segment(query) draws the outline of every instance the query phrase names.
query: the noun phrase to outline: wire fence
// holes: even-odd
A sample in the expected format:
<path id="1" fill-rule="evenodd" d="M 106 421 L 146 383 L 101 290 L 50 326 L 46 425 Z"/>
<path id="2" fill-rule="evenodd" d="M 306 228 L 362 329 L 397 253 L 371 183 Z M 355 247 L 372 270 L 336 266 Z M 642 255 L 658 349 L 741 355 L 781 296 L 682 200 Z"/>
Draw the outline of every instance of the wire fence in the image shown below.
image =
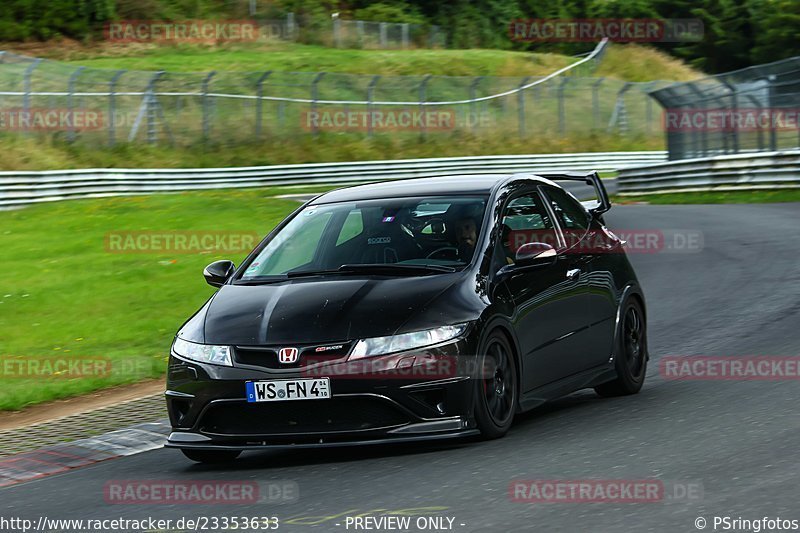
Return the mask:
<path id="1" fill-rule="evenodd" d="M 332 31 L 333 45 L 339 48 L 387 49 L 396 48 L 444 48 L 446 44 L 446 34 L 436 25 L 425 26 L 416 24 L 376 22 L 345 20 L 334 18 Z"/>
<path id="2" fill-rule="evenodd" d="M 652 95 L 663 108 L 669 158 L 674 160 L 746 152 L 786 150 L 800 147 L 800 56 L 685 83 L 676 83 L 653 91 Z"/>
<path id="3" fill-rule="evenodd" d="M 459 137 L 465 134 L 528 138 L 598 132 L 661 137 L 661 116 L 647 93 L 669 82 L 632 83 L 590 76 L 606 48 L 601 44 L 592 54 L 546 77 L 374 76 L 319 72 L 217 72 L 195 73 L 133 71 L 86 68 L 0 51 L 0 130 L 3 134 L 47 137 L 94 146 L 112 146 L 118 143 L 144 143 L 188 146 L 203 143 L 238 144 L 267 138 L 288 138 L 301 135 L 330 135 L 358 138 L 386 135 Z"/>
<path id="4" fill-rule="evenodd" d="M 442 48 L 447 46 L 447 34 L 440 26 L 428 24 L 351 20 L 341 18 L 338 13 L 330 17 L 318 15 L 297 16 L 291 12 L 286 12 L 272 3 L 254 0 L 224 0 L 224 13 L 231 17 L 256 21 L 262 38 L 287 40 L 345 48 L 385 49 L 418 48 Z"/>

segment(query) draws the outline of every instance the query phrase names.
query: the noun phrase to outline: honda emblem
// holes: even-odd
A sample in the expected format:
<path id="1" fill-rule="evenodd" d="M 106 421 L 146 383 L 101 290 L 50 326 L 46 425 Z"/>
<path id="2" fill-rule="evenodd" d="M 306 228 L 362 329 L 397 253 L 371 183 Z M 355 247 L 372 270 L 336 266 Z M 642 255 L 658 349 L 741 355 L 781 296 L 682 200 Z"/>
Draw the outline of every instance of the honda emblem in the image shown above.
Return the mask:
<path id="1" fill-rule="evenodd" d="M 291 347 L 286 348 L 281 348 L 279 351 L 279 362 L 283 364 L 287 364 L 296 363 L 298 359 L 299 351 L 297 348 Z"/>

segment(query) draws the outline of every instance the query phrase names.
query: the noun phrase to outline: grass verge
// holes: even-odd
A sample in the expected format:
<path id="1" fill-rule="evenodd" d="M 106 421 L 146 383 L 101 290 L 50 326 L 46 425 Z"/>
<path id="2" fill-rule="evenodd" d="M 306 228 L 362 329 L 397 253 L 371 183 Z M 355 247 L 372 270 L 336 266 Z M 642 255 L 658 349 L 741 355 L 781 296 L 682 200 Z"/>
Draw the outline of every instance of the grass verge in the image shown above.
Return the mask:
<path id="1" fill-rule="evenodd" d="M 296 201 L 271 198 L 286 189 L 262 189 L 187 193 L 61 202 L 0 213 L 0 242 L 4 251 L 6 274 L 0 284 L 0 331 L 4 331 L 0 363 L 0 410 L 11 410 L 37 403 L 78 395 L 110 386 L 134 382 L 163 375 L 171 338 L 179 326 L 214 292 L 202 279 L 202 267 L 223 256 L 239 263 L 247 253 L 108 253 L 105 238 L 109 232 L 140 231 L 228 231 L 234 234 L 252 232 L 263 236 L 297 205 Z M 15 365 L 38 361 L 42 369 L 59 361 L 83 359 L 97 367 L 77 377 L 24 376 L 29 372 Z"/>
<path id="2" fill-rule="evenodd" d="M 696 192 L 627 196 L 615 196 L 614 202 L 620 204 L 642 203 L 659 204 L 722 204 L 800 202 L 800 189 L 782 189 L 777 190 L 732 191 L 706 192 Z"/>
<path id="3" fill-rule="evenodd" d="M 72 41 L 45 43 L 0 43 L 0 48 L 20 53 L 92 67 L 137 70 L 163 70 L 184 72 L 229 71 L 316 71 L 392 76 L 429 74 L 451 76 L 539 76 L 548 74 L 575 61 L 572 57 L 557 54 L 481 49 L 460 49 L 364 50 L 335 48 L 286 42 L 221 44 L 215 45 L 181 44 L 176 45 L 97 43 L 85 45 Z M 655 49 L 633 44 L 625 45 L 615 44 L 607 52 L 596 75 L 623 81 L 650 81 L 655 79 L 685 81 L 701 77 L 702 73 L 693 69 L 683 62 Z"/>
<path id="4" fill-rule="evenodd" d="M 611 136 L 600 133 L 561 137 L 547 136 L 521 140 L 518 136 L 475 136 L 464 134 L 437 138 L 431 133 L 426 140 L 419 135 L 399 136 L 377 136 L 371 139 L 356 138 L 347 134 L 325 133 L 318 136 L 304 135 L 240 144 L 212 143 L 189 147 L 152 146 L 140 144 L 120 144 L 112 148 L 100 149 L 94 145 L 71 144 L 45 137 L 38 138 L 7 135 L 0 135 L 0 170 L 30 170 L 96 168 L 189 168 L 241 166 L 415 158 L 600 151 L 663 150 L 663 139 L 659 137 L 631 136 Z"/>

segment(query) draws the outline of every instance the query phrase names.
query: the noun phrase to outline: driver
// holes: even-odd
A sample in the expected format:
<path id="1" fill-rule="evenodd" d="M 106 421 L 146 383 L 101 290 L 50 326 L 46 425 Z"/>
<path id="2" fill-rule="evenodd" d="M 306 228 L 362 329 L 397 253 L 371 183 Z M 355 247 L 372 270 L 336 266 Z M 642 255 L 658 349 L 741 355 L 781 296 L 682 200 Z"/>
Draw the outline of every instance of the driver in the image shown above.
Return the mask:
<path id="1" fill-rule="evenodd" d="M 477 240 L 477 226 L 475 220 L 470 217 L 460 217 L 457 221 L 455 227 L 455 233 L 459 259 L 468 263 L 474 253 Z"/>

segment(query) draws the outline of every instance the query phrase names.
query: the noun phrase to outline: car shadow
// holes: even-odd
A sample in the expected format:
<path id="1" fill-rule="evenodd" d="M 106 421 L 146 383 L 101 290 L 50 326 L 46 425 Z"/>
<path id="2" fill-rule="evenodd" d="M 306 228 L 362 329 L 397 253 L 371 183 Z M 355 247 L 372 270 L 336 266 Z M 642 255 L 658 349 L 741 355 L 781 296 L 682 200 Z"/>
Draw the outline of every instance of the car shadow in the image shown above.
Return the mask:
<path id="1" fill-rule="evenodd" d="M 409 443 L 394 443 L 320 448 L 282 449 L 245 452 L 237 461 L 221 464 L 201 464 L 187 465 L 187 469 L 200 472 L 220 471 L 267 470 L 335 463 L 345 463 L 370 459 L 392 458 L 423 455 L 482 446 L 495 446 L 509 440 L 505 439 L 485 441 L 475 437 L 457 439 Z M 516 416 L 514 424 L 509 435 L 511 437 L 532 431 L 537 424 L 562 416 L 567 412 L 586 409 L 601 402 L 616 401 L 621 399 L 601 398 L 590 391 L 581 391 L 568 396 L 545 404 L 528 412 Z"/>

